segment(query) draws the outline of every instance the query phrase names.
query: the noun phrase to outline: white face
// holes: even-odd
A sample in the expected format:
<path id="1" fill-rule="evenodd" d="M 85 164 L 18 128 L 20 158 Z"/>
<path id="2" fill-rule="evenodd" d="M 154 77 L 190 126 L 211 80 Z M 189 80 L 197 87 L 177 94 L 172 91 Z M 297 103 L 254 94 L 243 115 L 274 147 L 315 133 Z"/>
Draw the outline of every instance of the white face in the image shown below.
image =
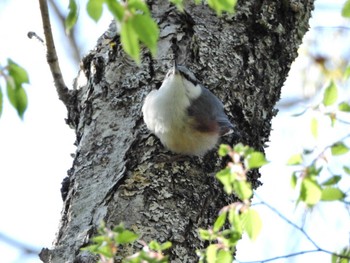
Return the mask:
<path id="1" fill-rule="evenodd" d="M 182 93 L 192 100 L 198 98 L 201 93 L 201 87 L 197 82 L 194 76 L 191 72 L 182 73 L 181 71 L 175 72 L 175 70 L 174 69 L 170 69 L 167 73 L 164 80 L 162 85 L 161 88 L 170 89 L 174 91 L 174 94 L 177 94 Z"/>

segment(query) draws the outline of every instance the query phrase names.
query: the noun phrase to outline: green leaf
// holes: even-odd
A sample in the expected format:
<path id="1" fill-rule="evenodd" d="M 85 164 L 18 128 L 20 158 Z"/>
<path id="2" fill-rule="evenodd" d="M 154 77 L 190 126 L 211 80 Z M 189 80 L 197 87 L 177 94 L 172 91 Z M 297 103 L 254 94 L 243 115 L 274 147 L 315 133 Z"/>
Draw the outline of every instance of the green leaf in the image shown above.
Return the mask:
<path id="1" fill-rule="evenodd" d="M 218 249 L 217 244 L 212 244 L 208 246 L 206 250 L 206 258 L 208 263 L 216 263 L 217 261 L 216 262 L 217 256 L 217 251 Z"/>
<path id="2" fill-rule="evenodd" d="M 342 177 L 338 175 L 335 175 L 333 176 L 321 184 L 324 186 L 328 186 L 336 184 L 340 181 Z"/>
<path id="3" fill-rule="evenodd" d="M 1 118 L 3 107 L 3 95 L 1 87 L 0 88 L 0 116 Z"/>
<path id="4" fill-rule="evenodd" d="M 180 12 L 183 12 L 184 11 L 183 0 L 170 0 L 171 3 L 175 5 Z"/>
<path id="5" fill-rule="evenodd" d="M 337 253 L 332 254 L 332 263 L 349 263 L 350 261 L 348 258 L 350 258 L 350 247 L 345 247 L 339 252 L 335 252 Z"/>
<path id="6" fill-rule="evenodd" d="M 221 15 L 221 13 L 227 11 L 225 12 L 233 13 L 237 0 L 207 0 L 208 4 L 212 9 L 216 11 L 217 15 Z"/>
<path id="7" fill-rule="evenodd" d="M 310 206 L 314 205 L 320 201 L 322 195 L 322 191 L 319 185 L 314 181 L 309 178 L 304 178 L 302 181 L 301 186 L 300 199 Z"/>
<path id="8" fill-rule="evenodd" d="M 103 245 L 99 247 L 98 248 L 96 252 L 98 253 L 96 254 L 100 254 L 108 258 L 113 258 L 114 254 L 111 246 L 109 246 L 106 244 L 107 245 Z"/>
<path id="9" fill-rule="evenodd" d="M 220 144 L 218 152 L 219 156 L 224 157 L 231 151 L 231 147 L 229 145 L 225 144 Z"/>
<path id="10" fill-rule="evenodd" d="M 342 142 L 338 142 L 334 144 L 331 147 L 331 152 L 333 156 L 336 156 L 346 154 L 349 150 L 349 148 Z"/>
<path id="11" fill-rule="evenodd" d="M 145 15 L 150 16 L 150 12 L 148 7 L 144 0 L 128 0 L 127 5 L 128 10 L 132 11 L 133 14 L 140 13 L 141 10 Z"/>
<path id="12" fill-rule="evenodd" d="M 343 165 L 343 169 L 349 176 L 350 174 L 350 167 L 344 166 Z"/>
<path id="13" fill-rule="evenodd" d="M 10 59 L 8 59 L 8 67 L 9 77 L 10 75 L 13 79 L 16 87 L 20 86 L 24 83 L 29 83 L 29 79 L 27 71 L 16 63 Z"/>
<path id="14" fill-rule="evenodd" d="M 298 153 L 300 154 L 295 154 L 291 156 L 287 162 L 287 165 L 299 165 L 303 163 L 303 158 L 302 154 Z"/>
<path id="15" fill-rule="evenodd" d="M 69 3 L 69 12 L 66 18 L 65 23 L 65 27 L 67 32 L 71 32 L 70 31 L 76 23 L 76 22 L 78 18 L 78 8 L 77 4 L 75 0 L 70 0 Z"/>
<path id="16" fill-rule="evenodd" d="M 129 55 L 139 64 L 140 62 L 140 52 L 139 41 L 138 36 L 133 27 L 131 20 L 130 19 L 126 21 L 120 26 L 122 26 L 120 35 L 121 37 L 121 41 L 124 51 Z"/>
<path id="17" fill-rule="evenodd" d="M 105 0 L 105 4 L 106 3 L 109 10 L 113 15 L 117 21 L 121 22 L 123 20 L 124 16 L 125 10 L 124 6 L 119 3 L 118 1 L 114 0 Z"/>
<path id="18" fill-rule="evenodd" d="M 170 241 L 168 241 L 162 244 L 161 245 L 161 251 L 167 250 L 167 249 L 171 248 L 172 244 Z"/>
<path id="19" fill-rule="evenodd" d="M 260 168 L 262 166 L 268 163 L 269 162 L 265 159 L 265 155 L 263 153 L 259 152 L 253 152 L 249 154 L 248 155 L 245 160 L 246 160 L 246 162 L 245 164 L 248 169 Z"/>
<path id="20" fill-rule="evenodd" d="M 224 263 L 232 263 L 233 261 L 233 257 L 231 252 L 230 251 L 222 250 L 221 248 L 217 254 L 217 261 L 215 262 Z"/>
<path id="21" fill-rule="evenodd" d="M 149 243 L 149 248 L 155 251 L 159 251 L 161 250 L 161 246 L 157 241 L 153 240 Z"/>
<path id="22" fill-rule="evenodd" d="M 136 240 L 138 239 L 138 235 L 133 232 L 128 230 L 125 230 L 117 235 L 116 234 L 115 240 L 117 244 L 122 244 L 131 243 Z"/>
<path id="23" fill-rule="evenodd" d="M 138 37 L 150 50 L 153 56 L 154 57 L 155 57 L 157 49 L 157 43 L 159 35 L 159 30 L 157 25 L 151 17 L 149 16 L 144 15 L 136 14 L 131 20 L 132 25 Z"/>
<path id="24" fill-rule="evenodd" d="M 329 106 L 335 103 L 338 97 L 338 92 L 336 84 L 335 85 L 334 81 L 331 81 L 331 82 L 326 89 L 324 93 L 323 102 L 323 103 L 325 106 Z"/>
<path id="25" fill-rule="evenodd" d="M 225 223 L 226 222 L 226 218 L 227 214 L 226 212 L 222 212 L 217 218 L 215 222 L 213 227 L 213 231 L 216 232 L 220 231 L 220 230 Z"/>
<path id="26" fill-rule="evenodd" d="M 344 80 L 347 80 L 350 76 L 350 66 L 349 64 L 345 70 L 344 75 Z"/>
<path id="27" fill-rule="evenodd" d="M 322 192 L 321 200 L 326 201 L 333 201 L 340 200 L 344 199 L 346 195 L 339 189 L 337 188 L 331 187 L 327 187 L 323 189 Z"/>
<path id="28" fill-rule="evenodd" d="M 216 174 L 216 178 L 224 185 L 224 189 L 227 194 L 231 194 L 233 191 L 233 186 L 232 184 L 234 180 L 234 175 L 230 173 L 230 168 L 226 168 L 220 171 Z"/>
<path id="29" fill-rule="evenodd" d="M 297 179 L 298 179 L 296 174 L 294 171 L 291 177 L 291 187 L 294 189 L 296 187 L 297 183 Z"/>
<path id="30" fill-rule="evenodd" d="M 242 200 L 247 200 L 252 196 L 253 192 L 251 188 L 251 186 L 249 182 L 243 181 L 238 181 L 238 180 L 234 182 L 234 190 L 237 196 Z"/>
<path id="31" fill-rule="evenodd" d="M 92 19 L 96 22 L 100 19 L 103 11 L 103 6 L 104 0 L 89 0 L 87 4 L 87 12 Z"/>
<path id="32" fill-rule="evenodd" d="M 234 230 L 235 230 L 241 234 L 242 234 L 242 224 L 240 214 L 237 213 L 235 208 L 233 208 L 229 210 L 229 214 L 228 219 L 230 223 Z"/>
<path id="33" fill-rule="evenodd" d="M 11 104 L 17 111 L 17 112 L 21 119 L 23 119 L 24 113 L 27 107 L 28 102 L 26 93 L 24 89 L 20 86 L 15 88 L 13 78 L 9 77 L 7 79 L 7 95 Z"/>
<path id="34" fill-rule="evenodd" d="M 310 128 L 311 128 L 311 132 L 312 136 L 316 139 L 318 136 L 318 120 L 316 118 L 312 118 Z"/>
<path id="35" fill-rule="evenodd" d="M 262 227 L 262 222 L 260 217 L 257 211 L 253 210 L 254 209 L 250 209 L 248 210 L 242 214 L 243 225 L 245 230 L 250 238 L 251 239 L 255 241 L 260 232 Z"/>
<path id="36" fill-rule="evenodd" d="M 339 104 L 338 107 L 339 110 L 345 112 L 350 112 L 350 104 L 346 102 L 343 102 Z"/>
<path id="37" fill-rule="evenodd" d="M 343 17 L 350 18 L 350 0 L 347 0 L 344 4 L 344 5 L 342 9 L 342 13 L 341 13 Z"/>
<path id="38" fill-rule="evenodd" d="M 210 241 L 215 239 L 216 237 L 217 236 L 213 234 L 213 231 L 211 231 L 204 229 L 201 228 L 199 229 L 198 230 L 199 235 L 202 240 L 206 240 Z"/>

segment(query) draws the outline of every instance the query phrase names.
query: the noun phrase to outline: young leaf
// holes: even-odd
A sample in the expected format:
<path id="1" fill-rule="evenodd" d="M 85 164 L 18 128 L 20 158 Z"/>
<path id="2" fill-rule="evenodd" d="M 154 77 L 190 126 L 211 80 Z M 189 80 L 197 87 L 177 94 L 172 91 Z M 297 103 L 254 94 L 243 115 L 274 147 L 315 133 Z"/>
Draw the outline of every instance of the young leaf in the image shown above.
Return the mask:
<path id="1" fill-rule="evenodd" d="M 146 15 L 136 14 L 131 20 L 132 25 L 138 37 L 150 50 L 153 56 L 157 55 L 156 54 L 157 48 L 157 43 L 159 35 L 159 30 L 157 25 L 151 17 Z"/>
<path id="2" fill-rule="evenodd" d="M 312 118 L 311 123 L 311 132 L 312 136 L 316 139 L 318 136 L 318 120 L 316 118 Z"/>
<path id="3" fill-rule="evenodd" d="M 231 151 L 231 147 L 229 145 L 225 144 L 220 144 L 218 152 L 219 156 L 224 157 Z"/>
<path id="4" fill-rule="evenodd" d="M 343 165 L 343 169 L 349 176 L 350 174 L 350 167 L 344 166 Z"/>
<path id="5" fill-rule="evenodd" d="M 343 16 L 347 18 L 350 18 L 350 0 L 347 0 L 344 5 L 342 9 L 342 14 L 341 12 L 342 16 Z"/>
<path id="6" fill-rule="evenodd" d="M 343 102 L 339 104 L 338 107 L 339 110 L 345 112 L 350 112 L 350 104 L 346 102 Z"/>
<path id="7" fill-rule="evenodd" d="M 296 187 L 297 183 L 297 179 L 298 179 L 295 172 L 294 171 L 291 177 L 291 187 L 294 189 Z"/>
<path id="8" fill-rule="evenodd" d="M 78 8 L 77 4 L 75 0 L 69 0 L 69 12 L 66 18 L 65 23 L 65 27 L 67 32 L 71 32 L 70 31 L 76 23 L 76 22 L 78 18 Z"/>
<path id="9" fill-rule="evenodd" d="M 262 227 L 262 223 L 261 219 L 259 215 L 255 210 L 251 209 L 249 209 L 249 210 L 242 214 L 242 216 L 244 228 L 247 232 L 248 236 L 253 240 L 256 240 L 257 237 L 260 232 Z"/>
<path id="10" fill-rule="evenodd" d="M 128 230 L 125 230 L 121 233 L 117 234 L 115 240 L 117 244 L 122 244 L 131 243 L 136 240 L 138 239 L 138 235 L 133 232 Z"/>
<path id="11" fill-rule="evenodd" d="M 124 6 L 119 3 L 118 1 L 112 0 L 105 0 L 105 4 L 106 3 L 109 10 L 113 15 L 117 21 L 121 22 L 123 19 L 125 10 Z"/>
<path id="12" fill-rule="evenodd" d="M 232 253 L 230 251 L 222 250 L 221 248 L 217 254 L 217 261 L 215 262 L 226 263 L 232 263 L 233 261 Z"/>
<path id="13" fill-rule="evenodd" d="M 9 77 L 10 75 L 13 79 L 16 87 L 20 86 L 24 83 L 29 83 L 29 79 L 28 74 L 25 69 L 20 66 L 16 63 L 10 59 L 8 59 L 8 65 Z"/>
<path id="14" fill-rule="evenodd" d="M 237 0 L 207 0 L 209 6 L 214 10 L 215 10 L 218 15 L 222 15 L 220 14 L 224 11 L 232 13 L 234 10 Z"/>
<path id="15" fill-rule="evenodd" d="M 323 103 L 325 106 L 329 106 L 335 103 L 338 97 L 338 92 L 336 84 L 335 85 L 334 81 L 331 81 L 331 82 L 326 89 L 324 93 L 323 102 Z"/>
<path id="16" fill-rule="evenodd" d="M 345 70 L 343 78 L 344 76 L 344 80 L 347 80 L 350 76 L 350 66 L 349 64 Z"/>
<path id="17" fill-rule="evenodd" d="M 208 246 L 206 250 L 206 258 L 208 263 L 216 263 L 217 253 L 218 248 L 216 244 L 212 244 Z"/>
<path id="18" fill-rule="evenodd" d="M 213 231 L 216 232 L 220 231 L 220 230 L 225 223 L 227 214 L 226 212 L 222 212 L 218 217 L 215 222 L 213 227 Z"/>
<path id="19" fill-rule="evenodd" d="M 328 186 L 336 184 L 340 181 L 342 177 L 338 175 L 335 175 L 333 176 L 326 181 L 321 184 L 324 186 Z"/>
<path id="20" fill-rule="evenodd" d="M 310 206 L 314 205 L 320 201 L 322 193 L 322 191 L 319 185 L 314 181 L 309 178 L 304 178 L 302 181 L 301 186 L 300 199 Z"/>
<path id="21" fill-rule="evenodd" d="M 253 152 L 249 154 L 248 155 L 245 160 L 246 160 L 246 162 L 245 164 L 248 169 L 260 168 L 262 166 L 268 163 L 268 162 L 265 158 L 264 154 L 260 152 Z"/>
<path id="22" fill-rule="evenodd" d="M 344 199 L 346 195 L 339 189 L 337 188 L 331 187 L 327 187 L 323 189 L 322 192 L 321 200 L 326 201 L 333 201 L 340 200 Z"/>
<path id="23" fill-rule="evenodd" d="M 184 9 L 183 4 L 183 0 L 170 0 L 171 3 L 175 5 L 180 12 L 183 12 Z"/>
<path id="24" fill-rule="evenodd" d="M 336 142 L 338 143 L 333 144 L 331 148 L 331 152 L 333 156 L 341 155 L 346 154 L 349 150 L 349 149 L 345 144 L 341 142 Z"/>
<path id="25" fill-rule="evenodd" d="M 251 186 L 249 182 L 243 181 L 235 181 L 234 184 L 234 190 L 237 196 L 242 200 L 247 200 L 252 196 L 253 192 L 251 188 Z"/>
<path id="26" fill-rule="evenodd" d="M 128 0 L 127 8 L 132 11 L 133 14 L 140 13 L 138 14 L 142 14 L 142 13 L 148 16 L 150 16 L 150 12 L 148 6 L 145 2 L 144 0 Z"/>
<path id="27" fill-rule="evenodd" d="M 103 0 L 89 0 L 87 4 L 87 12 L 92 19 L 96 22 L 100 19 L 103 11 Z"/>
<path id="28" fill-rule="evenodd" d="M 287 165 L 298 165 L 303 163 L 303 158 L 301 154 L 295 154 L 291 156 L 287 162 Z"/>
<path id="29" fill-rule="evenodd" d="M 237 213 L 234 208 L 233 208 L 229 210 L 229 214 L 228 219 L 233 229 L 241 234 L 242 234 L 242 223 L 241 219 L 240 214 Z"/>
<path id="30" fill-rule="evenodd" d="M 227 194 L 231 194 L 233 192 L 233 188 L 232 184 L 234 177 L 233 179 L 233 174 L 232 176 L 229 168 L 226 168 L 220 171 L 216 174 L 216 178 L 224 185 L 224 189 Z"/>
<path id="31" fill-rule="evenodd" d="M 128 20 L 122 23 L 120 37 L 121 35 L 121 41 L 124 51 L 129 55 L 139 64 L 140 62 L 140 52 L 139 41 L 138 36 L 134 29 L 130 18 Z"/>
<path id="32" fill-rule="evenodd" d="M 161 245 L 160 250 L 161 248 L 161 251 L 167 250 L 167 249 L 171 248 L 172 244 L 170 241 L 168 241 L 162 244 Z"/>
<path id="33" fill-rule="evenodd" d="M 215 239 L 216 235 L 213 235 L 212 231 L 210 231 L 203 229 L 199 229 L 198 231 L 201 239 L 204 240 L 210 241 Z"/>
<path id="34" fill-rule="evenodd" d="M 8 79 L 7 77 L 7 95 L 12 106 L 16 109 L 19 116 L 23 119 L 24 113 L 27 107 L 28 102 L 26 93 L 22 86 L 16 87 L 14 86 L 14 82 L 13 78 L 9 77 Z"/>

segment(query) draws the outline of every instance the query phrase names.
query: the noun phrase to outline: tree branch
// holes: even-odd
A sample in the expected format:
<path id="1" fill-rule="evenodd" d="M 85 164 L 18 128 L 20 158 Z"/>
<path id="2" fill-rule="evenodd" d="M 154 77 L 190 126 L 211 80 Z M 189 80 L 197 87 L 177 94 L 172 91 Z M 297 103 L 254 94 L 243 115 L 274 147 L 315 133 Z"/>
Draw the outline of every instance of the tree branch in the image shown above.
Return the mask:
<path id="1" fill-rule="evenodd" d="M 246 262 L 237 260 L 237 262 L 242 263 L 261 263 L 268 262 L 283 258 L 287 258 L 309 253 L 321 252 L 336 256 L 340 258 L 348 259 L 349 261 L 350 257 L 349 256 L 343 255 L 327 250 L 324 249 L 318 246 L 314 240 L 308 235 L 302 227 L 300 227 L 283 215 L 275 208 L 270 205 L 264 201 L 255 193 L 254 196 L 261 200 L 260 201 L 259 204 L 265 205 L 266 206 L 282 219 L 292 226 L 293 227 L 300 231 L 312 244 L 316 249 L 312 250 L 307 250 L 284 255 L 256 261 L 250 261 Z"/>
<path id="2" fill-rule="evenodd" d="M 32 247 L 31 247 L 28 245 L 14 239 L 2 233 L 0 233 L 0 240 L 1 240 L 7 244 L 19 249 L 20 250 L 26 254 L 31 254 L 38 255 L 39 251 L 40 250 Z"/>
<path id="3" fill-rule="evenodd" d="M 53 77 L 55 86 L 60 100 L 68 107 L 70 100 L 69 91 L 66 85 L 65 85 L 63 77 L 60 68 L 57 55 L 53 38 L 52 33 L 51 26 L 48 9 L 47 0 L 39 0 L 39 2 L 43 26 L 47 51 L 47 61 L 50 67 L 51 72 Z"/>

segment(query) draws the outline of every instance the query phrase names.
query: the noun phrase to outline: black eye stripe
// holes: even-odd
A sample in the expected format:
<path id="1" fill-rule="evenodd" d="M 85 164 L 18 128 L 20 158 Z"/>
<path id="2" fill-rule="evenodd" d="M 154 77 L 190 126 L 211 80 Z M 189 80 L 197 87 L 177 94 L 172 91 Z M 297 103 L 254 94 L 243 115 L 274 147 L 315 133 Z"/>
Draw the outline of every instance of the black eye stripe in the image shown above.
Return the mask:
<path id="1" fill-rule="evenodd" d="M 188 70 L 188 72 L 181 69 L 181 67 L 178 67 L 179 69 L 180 74 L 190 82 L 191 82 L 195 85 L 199 84 L 198 83 L 198 80 L 195 78 L 193 74 L 191 74 Z"/>

